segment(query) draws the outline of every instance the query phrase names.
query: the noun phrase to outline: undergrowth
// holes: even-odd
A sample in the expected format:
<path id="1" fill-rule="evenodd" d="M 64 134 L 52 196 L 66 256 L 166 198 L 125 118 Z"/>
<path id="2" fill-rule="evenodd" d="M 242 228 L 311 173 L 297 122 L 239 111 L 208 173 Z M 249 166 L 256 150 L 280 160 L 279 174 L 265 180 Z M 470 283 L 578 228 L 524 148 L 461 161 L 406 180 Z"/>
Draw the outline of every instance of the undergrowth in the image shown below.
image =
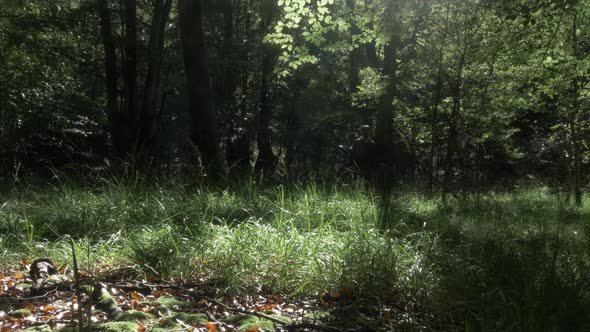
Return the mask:
<path id="1" fill-rule="evenodd" d="M 224 186 L 186 188 L 172 183 L 157 185 L 134 181 L 106 181 L 90 186 L 65 184 L 15 188 L 0 195 L 0 268 L 8 268 L 25 257 L 49 257 L 63 266 L 69 265 L 71 252 L 65 235 L 72 237 L 80 258 L 80 268 L 90 271 L 111 270 L 131 266 L 138 276 L 204 280 L 215 284 L 222 294 L 279 293 L 294 297 L 320 299 L 336 298 L 372 315 L 371 307 L 391 303 L 397 311 L 397 319 L 411 327 L 441 330 L 585 330 L 590 328 L 590 201 L 578 208 L 570 207 L 542 187 L 509 193 L 492 193 L 458 198 L 446 204 L 414 193 L 396 193 L 388 201 L 363 188 L 362 184 L 329 186 L 317 184 L 266 187 L 245 183 Z"/>

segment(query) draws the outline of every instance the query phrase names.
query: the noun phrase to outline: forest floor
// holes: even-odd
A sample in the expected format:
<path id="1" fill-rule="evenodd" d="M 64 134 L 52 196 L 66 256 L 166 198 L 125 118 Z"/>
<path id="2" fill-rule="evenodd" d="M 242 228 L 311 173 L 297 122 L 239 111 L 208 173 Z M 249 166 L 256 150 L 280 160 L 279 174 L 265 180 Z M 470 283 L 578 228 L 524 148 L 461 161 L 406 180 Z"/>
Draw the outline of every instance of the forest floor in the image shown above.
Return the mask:
<path id="1" fill-rule="evenodd" d="M 399 190 L 386 200 L 356 184 L 331 186 L 315 184 L 264 187 L 248 183 L 212 187 L 202 186 L 184 187 L 174 183 L 157 185 L 134 181 L 109 181 L 89 185 L 63 184 L 30 185 L 22 183 L 0 194 L 0 331 L 75 331 L 80 319 L 100 331 L 263 331 L 498 330 L 582 330 L 590 328 L 590 200 L 575 208 L 545 188 L 522 189 L 506 193 L 469 194 L 446 202 Z M 46 277 L 34 266 L 41 257 L 50 260 L 50 272 Z"/>

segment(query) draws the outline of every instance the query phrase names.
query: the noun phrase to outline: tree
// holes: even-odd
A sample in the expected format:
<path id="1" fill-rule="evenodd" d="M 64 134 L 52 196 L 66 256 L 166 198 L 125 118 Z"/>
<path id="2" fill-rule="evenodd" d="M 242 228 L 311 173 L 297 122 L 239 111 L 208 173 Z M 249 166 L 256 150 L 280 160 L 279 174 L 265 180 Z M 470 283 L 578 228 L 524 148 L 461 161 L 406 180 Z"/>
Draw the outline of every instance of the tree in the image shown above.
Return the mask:
<path id="1" fill-rule="evenodd" d="M 164 45 L 164 35 L 173 0 L 158 0 L 153 2 L 152 20 L 149 26 L 148 44 L 147 71 L 143 85 L 143 91 L 138 85 L 138 40 L 137 23 L 138 19 L 137 4 L 135 0 L 127 0 L 122 4 L 124 13 L 123 19 L 124 31 L 124 50 L 121 55 L 124 60 L 122 67 L 122 92 L 119 92 L 119 76 L 117 72 L 117 51 L 110 8 L 107 0 L 98 0 L 100 19 L 101 33 L 104 50 L 105 73 L 107 102 L 107 111 L 111 132 L 113 149 L 120 159 L 134 158 L 143 167 L 150 167 L 154 154 L 154 146 L 157 138 L 161 95 L 161 68 Z"/>
<path id="2" fill-rule="evenodd" d="M 178 5 L 179 26 L 184 58 L 184 62 L 187 85 L 189 96 L 189 109 L 191 121 L 191 140 L 197 147 L 201 163 L 209 176 L 216 177 L 222 174 L 223 170 L 220 157 L 217 118 L 212 98 L 212 92 L 207 63 L 207 57 L 202 22 L 202 11 L 201 2 L 196 0 L 179 0 Z"/>

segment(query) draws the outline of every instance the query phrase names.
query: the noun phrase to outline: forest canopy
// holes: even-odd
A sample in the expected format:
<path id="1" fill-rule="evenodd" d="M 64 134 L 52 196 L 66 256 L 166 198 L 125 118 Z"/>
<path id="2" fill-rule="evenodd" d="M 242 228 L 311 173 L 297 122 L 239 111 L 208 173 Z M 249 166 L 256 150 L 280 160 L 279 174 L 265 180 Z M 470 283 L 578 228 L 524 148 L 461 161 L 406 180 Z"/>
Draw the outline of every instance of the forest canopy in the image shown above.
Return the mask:
<path id="1" fill-rule="evenodd" d="M 187 172 L 196 176 L 248 176 L 281 179 L 339 179 L 348 175 L 350 149 L 362 125 L 368 125 L 376 145 L 375 160 L 394 183 L 414 183 L 427 192 L 449 193 L 533 181 L 549 184 L 572 193 L 580 202 L 582 189 L 587 184 L 588 162 L 590 47 L 590 2 L 566 0 L 503 1 L 487 0 L 247 0 L 150 0 L 52 0 L 4 0 L 0 6 L 0 172 L 8 179 L 19 175 L 84 174 L 106 171 L 118 174 L 129 165 L 148 176 L 167 176 Z"/>

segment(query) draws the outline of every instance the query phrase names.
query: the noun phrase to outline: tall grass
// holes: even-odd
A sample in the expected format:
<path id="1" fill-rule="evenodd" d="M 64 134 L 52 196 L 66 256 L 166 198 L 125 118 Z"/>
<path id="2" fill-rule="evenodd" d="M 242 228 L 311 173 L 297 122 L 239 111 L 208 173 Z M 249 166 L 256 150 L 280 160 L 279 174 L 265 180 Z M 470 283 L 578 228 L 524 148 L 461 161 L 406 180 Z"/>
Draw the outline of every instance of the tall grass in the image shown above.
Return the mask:
<path id="1" fill-rule="evenodd" d="M 94 251 L 92 265 L 96 270 L 132 266 L 139 274 L 202 279 L 214 282 L 222 293 L 233 294 L 262 292 L 323 299 L 328 295 L 353 303 L 357 309 L 374 304 L 391 305 L 397 312 L 396 320 L 412 328 L 423 327 L 440 330 L 582 330 L 590 328 L 590 205 L 587 200 L 581 208 L 569 207 L 542 188 L 515 192 L 468 196 L 443 204 L 415 193 L 399 193 L 390 199 L 376 196 L 360 184 L 332 186 L 317 184 L 265 187 L 244 183 L 213 187 L 200 186 L 188 189 L 172 183 L 156 185 L 140 181 L 112 180 L 90 186 L 65 184 L 17 189 L 0 197 L 0 267 L 14 266 L 22 256 L 49 256 L 61 264 L 67 264 L 69 255 L 65 234 L 72 236 L 84 269 L 83 252 Z"/>

